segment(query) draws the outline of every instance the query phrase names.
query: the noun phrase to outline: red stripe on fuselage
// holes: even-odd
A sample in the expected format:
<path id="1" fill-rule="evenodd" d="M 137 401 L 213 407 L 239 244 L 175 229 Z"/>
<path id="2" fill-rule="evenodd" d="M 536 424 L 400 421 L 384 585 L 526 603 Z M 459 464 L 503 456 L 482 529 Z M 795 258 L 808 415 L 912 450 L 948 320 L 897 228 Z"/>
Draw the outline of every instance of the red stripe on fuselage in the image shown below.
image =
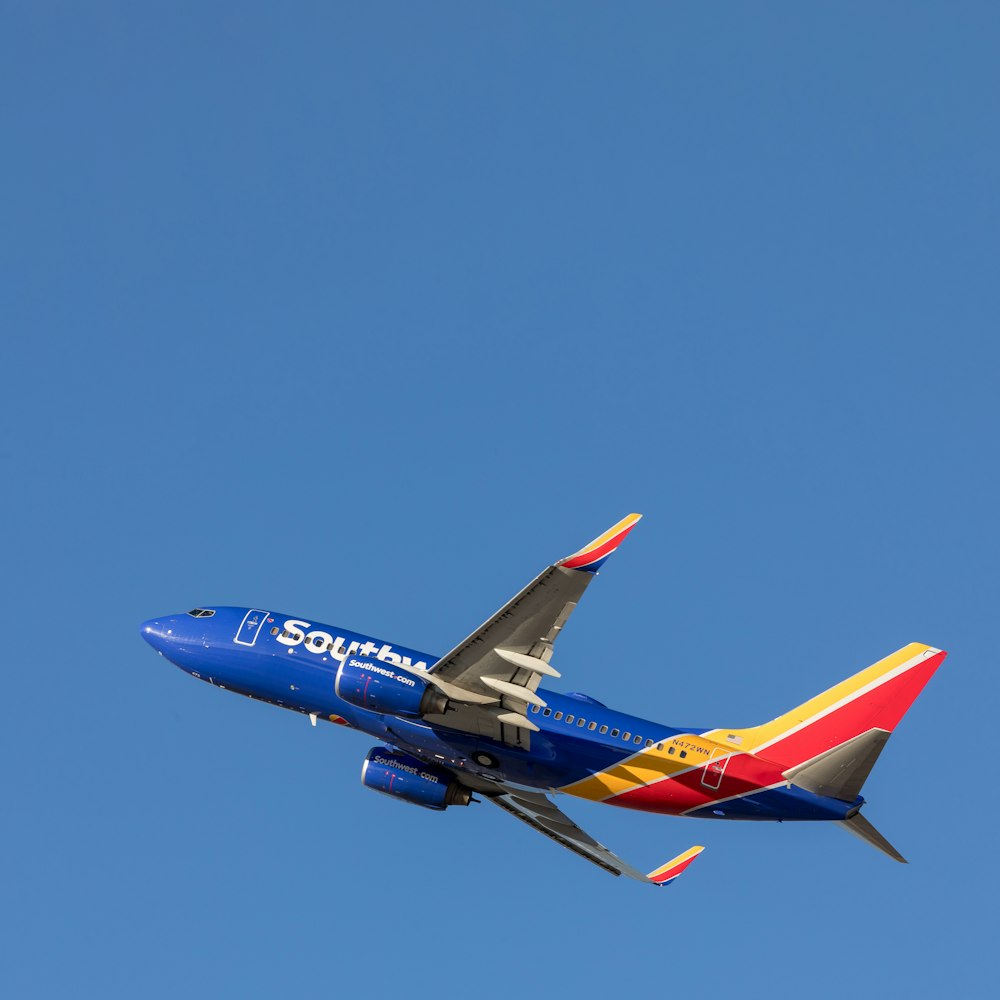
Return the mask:
<path id="1" fill-rule="evenodd" d="M 772 763 L 738 752 L 730 757 L 718 789 L 701 784 L 706 772 L 704 766 L 620 794 L 604 801 L 609 804 L 655 813 L 678 814 L 707 805 L 724 798 L 750 793 L 782 781 L 780 772 Z M 713 783 L 716 775 L 711 775 Z"/>
<path id="2" fill-rule="evenodd" d="M 606 803 L 650 812 L 676 814 L 703 807 L 720 800 L 751 793 L 783 782 L 781 771 L 812 758 L 874 728 L 893 730 L 946 655 L 942 651 L 786 737 L 782 737 L 760 751 L 758 756 L 742 753 L 733 754 L 729 759 L 718 789 L 703 784 L 705 766 L 610 797 Z"/>

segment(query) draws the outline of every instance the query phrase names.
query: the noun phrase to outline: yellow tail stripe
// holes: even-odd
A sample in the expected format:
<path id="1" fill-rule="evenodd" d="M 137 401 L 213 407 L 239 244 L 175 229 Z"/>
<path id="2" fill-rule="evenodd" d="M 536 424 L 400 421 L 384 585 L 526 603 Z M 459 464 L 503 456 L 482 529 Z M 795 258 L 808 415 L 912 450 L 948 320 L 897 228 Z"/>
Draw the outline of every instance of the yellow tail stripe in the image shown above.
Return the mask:
<path id="1" fill-rule="evenodd" d="M 705 737 L 730 747 L 748 752 L 771 742 L 807 720 L 824 712 L 842 701 L 849 700 L 860 691 L 910 661 L 920 662 L 920 656 L 929 651 L 936 651 L 934 647 L 918 643 L 911 643 L 783 715 L 760 726 L 743 729 L 719 729 L 706 732 Z"/>

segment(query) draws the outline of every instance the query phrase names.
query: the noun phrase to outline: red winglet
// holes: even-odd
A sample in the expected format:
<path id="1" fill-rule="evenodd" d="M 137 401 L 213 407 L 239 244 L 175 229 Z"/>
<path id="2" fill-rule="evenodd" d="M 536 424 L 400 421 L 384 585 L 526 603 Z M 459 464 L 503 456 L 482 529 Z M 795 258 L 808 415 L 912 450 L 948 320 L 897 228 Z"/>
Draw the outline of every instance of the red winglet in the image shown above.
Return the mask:
<path id="1" fill-rule="evenodd" d="M 694 846 L 660 867 L 649 873 L 647 877 L 653 883 L 661 886 L 671 884 L 696 858 L 705 849 L 701 846 Z"/>
<path id="2" fill-rule="evenodd" d="M 631 513 L 599 537 L 577 552 L 555 564 L 568 569 L 575 569 L 595 573 L 607 558 L 621 543 L 642 516 L 641 514 Z"/>

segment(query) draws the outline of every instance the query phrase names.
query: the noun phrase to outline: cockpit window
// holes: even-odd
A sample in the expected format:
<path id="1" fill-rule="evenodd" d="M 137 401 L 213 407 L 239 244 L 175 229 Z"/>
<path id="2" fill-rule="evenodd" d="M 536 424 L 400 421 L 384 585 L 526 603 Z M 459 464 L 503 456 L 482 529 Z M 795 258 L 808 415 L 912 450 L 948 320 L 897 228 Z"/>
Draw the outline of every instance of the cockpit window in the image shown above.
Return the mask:
<path id="1" fill-rule="evenodd" d="M 187 612 L 188 615 L 197 618 L 205 618 L 213 616 L 216 612 L 213 610 L 196 608 Z"/>

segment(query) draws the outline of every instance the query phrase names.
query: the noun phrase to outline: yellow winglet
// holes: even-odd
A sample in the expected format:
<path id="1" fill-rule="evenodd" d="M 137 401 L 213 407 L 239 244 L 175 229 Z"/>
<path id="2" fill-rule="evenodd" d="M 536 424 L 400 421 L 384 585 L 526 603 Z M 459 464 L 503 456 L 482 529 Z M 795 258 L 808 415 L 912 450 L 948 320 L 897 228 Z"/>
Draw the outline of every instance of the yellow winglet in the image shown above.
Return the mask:
<path id="1" fill-rule="evenodd" d="M 572 555 L 555 564 L 565 568 L 581 570 L 592 573 L 596 573 L 605 560 L 611 555 L 641 518 L 641 514 L 633 513 L 628 515 L 603 534 Z"/>
<path id="2" fill-rule="evenodd" d="M 650 882 L 662 886 L 671 884 L 695 859 L 704 849 L 704 846 L 693 846 L 670 861 L 646 875 Z"/>

